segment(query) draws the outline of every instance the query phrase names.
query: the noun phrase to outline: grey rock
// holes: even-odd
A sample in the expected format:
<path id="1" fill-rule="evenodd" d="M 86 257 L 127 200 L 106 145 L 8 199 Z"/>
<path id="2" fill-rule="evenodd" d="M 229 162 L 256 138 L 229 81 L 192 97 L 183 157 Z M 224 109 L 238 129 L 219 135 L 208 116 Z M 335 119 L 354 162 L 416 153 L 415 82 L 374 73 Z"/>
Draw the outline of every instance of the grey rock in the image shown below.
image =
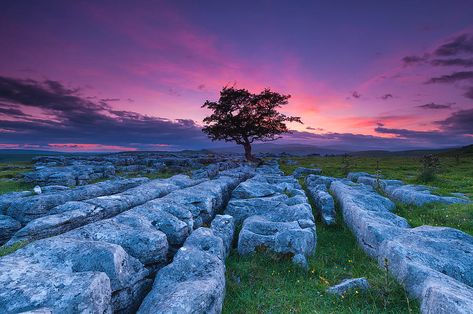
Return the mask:
<path id="1" fill-rule="evenodd" d="M 130 188 L 134 187 L 150 180 L 146 178 L 136 178 L 132 179 L 114 180 L 100 182 L 95 184 L 87 185 L 64 191 L 55 193 L 44 194 L 21 198 L 16 200 L 11 203 L 6 212 L 8 215 L 25 224 L 34 219 L 47 215 L 52 208 L 70 201 L 78 201 L 92 198 L 100 196 L 118 193 Z"/>
<path id="2" fill-rule="evenodd" d="M 440 280 L 436 279 L 429 279 L 425 282 L 425 286 L 422 297 L 421 308 L 421 312 L 427 314 L 469 314 L 473 313 L 473 290 L 471 287 L 454 280 L 449 280 L 444 278 Z"/>
<path id="3" fill-rule="evenodd" d="M 0 195 L 0 214 L 6 214 L 6 211 L 11 204 L 13 202 L 27 196 L 31 196 L 33 193 L 30 191 L 23 191 L 21 192 L 13 192 L 7 193 Z"/>
<path id="4" fill-rule="evenodd" d="M 323 185 L 327 188 L 329 188 L 332 182 L 337 180 L 336 178 L 319 175 L 310 175 L 305 178 L 305 182 L 307 187 L 312 187 L 316 186 Z"/>
<path id="5" fill-rule="evenodd" d="M 284 162 L 288 165 L 297 165 L 298 163 L 298 162 L 294 160 L 289 159 Z"/>
<path id="6" fill-rule="evenodd" d="M 160 270 L 156 276 L 152 290 L 143 301 L 138 313 L 221 313 L 225 291 L 225 266 L 222 258 L 225 251 L 222 239 L 214 235 L 210 229 L 204 228 L 199 228 L 188 238 L 184 246 L 177 252 L 172 263 Z"/>
<path id="7" fill-rule="evenodd" d="M 266 197 L 271 196 L 277 193 L 276 188 L 271 184 L 263 182 L 259 182 L 257 177 L 246 181 L 240 184 L 232 193 L 232 197 L 242 199 L 251 198 Z"/>
<path id="8" fill-rule="evenodd" d="M 315 252 L 316 244 L 315 224 L 309 225 L 305 222 L 304 229 L 297 221 L 285 222 L 277 222 L 271 221 L 264 217 L 260 216 L 251 216 L 244 221 L 243 227 L 239 234 L 238 245 L 238 250 L 239 254 L 244 255 L 250 254 L 260 247 L 264 247 L 269 249 L 274 252 L 283 254 L 290 253 L 295 255 L 300 254 L 307 256 L 311 255 Z"/>
<path id="9" fill-rule="evenodd" d="M 330 189 L 340 205 L 345 222 L 352 231 L 361 247 L 370 255 L 374 257 L 378 257 L 378 249 L 382 242 L 403 233 L 409 226 L 406 220 L 390 212 L 394 209 L 394 203 L 373 191 L 372 187 L 361 184 L 346 184 L 340 181 L 332 182 Z"/>
<path id="10" fill-rule="evenodd" d="M 8 216 L 2 215 L 0 215 L 0 245 L 2 245 L 10 239 L 12 235 L 16 232 L 21 228 L 21 224 L 19 222 Z"/>
<path id="11" fill-rule="evenodd" d="M 340 295 L 340 296 L 351 290 L 358 289 L 362 290 L 363 291 L 368 290 L 370 286 L 366 278 L 362 277 L 364 278 L 346 279 L 344 280 L 338 284 L 327 289 L 327 293 Z"/>
<path id="12" fill-rule="evenodd" d="M 153 199 L 161 197 L 177 189 L 175 185 L 157 179 L 117 194 L 102 196 L 80 202 L 72 201 L 56 207 L 49 211 L 49 215 L 35 219 L 30 222 L 16 234 L 9 244 L 20 241 L 29 241 L 57 235 L 87 224 L 100 220 L 112 217 L 124 211 Z"/>
<path id="13" fill-rule="evenodd" d="M 132 286 L 147 276 L 148 272 L 139 261 L 128 255 L 120 246 L 98 241 L 82 240 L 66 238 L 51 238 L 37 241 L 28 245 L 21 249 L 5 257 L 11 261 L 16 261 L 20 264 L 36 265 L 40 265 L 46 269 L 56 270 L 63 272 L 85 272 L 89 271 L 102 272 L 106 273 L 110 280 L 112 291 L 116 291 Z"/>
<path id="14" fill-rule="evenodd" d="M 431 189 L 427 188 L 429 187 L 414 185 L 404 185 L 400 186 L 395 186 L 385 189 L 386 194 L 391 198 L 395 200 L 404 204 L 411 205 L 421 206 L 430 203 L 460 204 L 466 204 L 470 202 L 470 201 L 462 198 L 441 196 L 431 194 Z"/>
<path id="15" fill-rule="evenodd" d="M 308 262 L 306 257 L 302 254 L 297 254 L 292 257 L 292 262 L 297 265 L 303 269 L 307 270 L 308 268 Z"/>
<path id="16" fill-rule="evenodd" d="M 0 261 L 0 313 L 15 313 L 37 309 L 47 308 L 56 313 L 112 313 L 110 280 L 104 272 L 92 272 L 66 273 L 54 270 L 46 269 L 39 265 L 32 265 L 24 262 L 3 257 Z"/>
<path id="17" fill-rule="evenodd" d="M 41 194 L 42 192 L 41 187 L 37 185 L 38 186 L 35 186 L 33 190 L 35 194 Z"/>
<path id="18" fill-rule="evenodd" d="M 443 227 L 437 227 L 423 226 L 407 230 L 401 234 L 383 243 L 380 248 L 378 260 L 380 264 L 387 260 L 389 264 L 389 269 L 396 279 L 402 282 L 408 291 L 413 295 L 417 297 L 421 297 L 425 289 L 425 281 L 435 277 L 439 281 L 445 275 L 469 286 L 473 286 L 473 237 L 455 229 Z"/>
<path id="19" fill-rule="evenodd" d="M 326 190 L 325 185 L 317 186 L 308 186 L 309 194 L 312 198 L 317 209 L 318 209 L 323 222 L 327 225 L 332 225 L 336 223 L 335 205 L 333 198 Z"/>
<path id="20" fill-rule="evenodd" d="M 225 250 L 225 257 L 228 256 L 232 245 L 235 228 L 234 221 L 233 217 L 229 215 L 216 215 L 216 216 L 211 223 L 211 229 L 215 235 L 222 239 Z"/>
<path id="21" fill-rule="evenodd" d="M 373 177 L 374 179 L 374 176 L 368 173 L 364 172 L 349 172 L 347 176 L 347 179 L 353 181 L 353 182 L 357 182 L 359 177 Z"/>
<path id="22" fill-rule="evenodd" d="M 314 175 L 320 175 L 321 173 L 321 169 L 317 168 L 311 168 L 299 167 L 295 169 L 293 173 L 293 176 L 297 178 L 301 178 L 301 177 L 313 174 Z"/>
<path id="23" fill-rule="evenodd" d="M 168 246 L 166 235 L 162 232 L 156 229 L 151 223 L 145 224 L 145 219 L 141 225 L 133 224 L 126 224 L 113 219 L 106 219 L 106 220 L 95 222 L 65 233 L 59 237 L 64 237 L 78 239 L 86 239 L 106 242 L 119 245 L 124 248 L 128 254 L 136 258 L 146 266 L 153 270 L 165 264 L 167 260 Z"/>

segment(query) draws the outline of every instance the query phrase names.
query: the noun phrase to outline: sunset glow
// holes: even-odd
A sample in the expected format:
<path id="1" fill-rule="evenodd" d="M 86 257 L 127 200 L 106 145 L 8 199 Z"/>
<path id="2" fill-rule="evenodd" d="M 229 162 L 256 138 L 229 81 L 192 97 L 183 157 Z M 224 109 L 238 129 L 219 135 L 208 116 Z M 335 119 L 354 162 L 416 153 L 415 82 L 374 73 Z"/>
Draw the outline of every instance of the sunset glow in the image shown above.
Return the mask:
<path id="1" fill-rule="evenodd" d="M 219 89 L 230 84 L 256 93 L 266 87 L 292 96 L 284 113 L 301 117 L 304 124 L 290 125 L 294 132 L 283 139 L 280 143 L 297 143 L 353 149 L 357 147 L 394 150 L 424 147 L 445 147 L 471 144 L 473 126 L 473 1 L 397 1 L 389 3 L 378 1 L 340 3 L 270 1 L 236 2 L 159 1 L 145 2 L 138 6 L 132 1 L 106 2 L 84 1 L 22 1 L 3 5 L 3 15 L 0 21 L 0 38 L 3 44 L 0 53 L 0 148 L 36 147 L 42 149 L 78 151 L 178 150 L 216 147 L 224 144 L 210 142 L 200 131 L 202 120 L 208 112 L 201 107 L 205 100 L 218 98 Z M 449 3 L 440 7 L 439 2 Z"/>

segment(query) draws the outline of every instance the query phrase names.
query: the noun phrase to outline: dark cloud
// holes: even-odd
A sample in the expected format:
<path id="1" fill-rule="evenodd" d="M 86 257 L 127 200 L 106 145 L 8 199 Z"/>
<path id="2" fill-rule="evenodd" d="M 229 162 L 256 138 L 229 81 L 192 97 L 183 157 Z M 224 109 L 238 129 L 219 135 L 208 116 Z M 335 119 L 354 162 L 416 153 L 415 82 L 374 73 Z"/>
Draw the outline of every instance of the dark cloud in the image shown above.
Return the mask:
<path id="1" fill-rule="evenodd" d="M 352 95 L 353 97 L 358 99 L 359 98 L 361 97 L 361 94 L 356 91 L 353 91 Z"/>
<path id="2" fill-rule="evenodd" d="M 449 117 L 444 120 L 435 122 L 440 125 L 442 129 L 448 132 L 455 134 L 464 134 L 473 135 L 473 109 L 465 109 L 467 110 L 462 110 L 455 112 Z"/>
<path id="3" fill-rule="evenodd" d="M 0 134 L 0 143 L 27 143 L 44 145 L 48 143 L 94 143 L 108 145 L 130 146 L 131 142 L 135 147 L 140 148 L 155 144 L 167 144 L 176 147 L 183 147 L 188 148 L 208 146 L 210 142 L 194 121 L 182 119 L 175 121 L 162 118 L 143 115 L 139 113 L 128 111 L 113 110 L 106 102 L 100 101 L 96 103 L 80 95 L 80 89 L 68 89 L 58 82 L 52 81 L 39 82 L 32 80 L 22 80 L 4 77 L 0 77 L 0 101 L 10 107 L 3 106 L 2 114 L 8 115 L 8 119 L 0 119 L 0 129 L 8 131 Z M 43 113 L 34 118 L 18 119 L 26 116 L 25 112 L 32 108 Z M 23 107 L 23 111 L 17 108 Z"/>
<path id="4" fill-rule="evenodd" d="M 391 94 L 386 94 L 380 97 L 384 100 L 390 99 L 388 98 L 393 98 L 393 95 Z"/>
<path id="5" fill-rule="evenodd" d="M 445 109 L 450 109 L 452 105 L 450 104 L 443 104 L 430 103 L 422 105 L 417 106 L 417 107 L 425 109 L 432 109 L 436 110 Z"/>
<path id="6" fill-rule="evenodd" d="M 309 130 L 320 131 L 324 131 L 324 129 L 322 128 L 316 128 L 309 126 L 307 126 L 306 129 Z"/>
<path id="7" fill-rule="evenodd" d="M 472 67 L 473 65 L 473 59 L 469 58 L 471 59 L 453 58 L 455 59 L 435 59 L 430 61 L 430 65 L 431 64 L 435 66 L 455 66 Z"/>
<path id="8" fill-rule="evenodd" d="M 473 54 L 473 34 L 462 34 L 454 39 L 442 45 L 435 50 L 434 54 L 438 56 L 453 56 L 462 53 Z"/>
<path id="9" fill-rule="evenodd" d="M 205 88 L 205 84 L 200 84 L 196 87 L 200 90 L 203 90 Z"/>
<path id="10" fill-rule="evenodd" d="M 22 117 L 30 117 L 30 115 L 26 114 L 20 109 L 19 110 L 19 106 L 12 104 L 8 104 L 0 103 L 0 115 L 3 115 L 13 117 L 17 117 L 15 118 Z"/>
<path id="11" fill-rule="evenodd" d="M 433 57 L 454 57 L 458 55 L 473 54 L 473 34 L 463 34 L 448 42 L 438 47 L 431 53 L 426 53 L 422 56 L 414 55 L 407 56 L 402 59 L 404 65 L 412 65 L 430 62 L 428 63 L 435 66 L 452 66 L 473 67 L 473 59 L 469 58 L 460 58 L 462 57 L 439 59 L 440 58 L 433 59 Z"/>
<path id="12" fill-rule="evenodd" d="M 434 77 L 428 80 L 426 83 L 453 83 L 459 81 L 465 80 L 469 80 L 473 79 L 473 71 L 462 71 L 460 72 L 455 72 L 451 74 L 445 75 L 443 75 L 439 77 Z"/>
<path id="13" fill-rule="evenodd" d="M 403 57 L 402 60 L 405 66 L 412 65 L 422 63 L 424 62 L 428 59 L 428 55 L 426 54 L 423 56 L 418 56 L 414 55 Z"/>
<path id="14" fill-rule="evenodd" d="M 466 110 L 462 110 L 452 113 L 450 116 L 443 120 L 434 122 L 439 126 L 439 130 L 425 131 L 412 130 L 406 129 L 388 128 L 381 126 L 375 128 L 376 133 L 387 134 L 395 135 L 397 139 L 401 139 L 406 141 L 412 145 L 421 145 L 439 147 L 445 147 L 453 145 L 467 145 L 473 142 L 471 135 L 473 135 L 473 124 L 470 122 L 473 121 L 473 109 Z"/>
<path id="15" fill-rule="evenodd" d="M 464 96 L 470 99 L 473 99 L 473 86 L 469 87 L 468 86 L 466 93 L 465 91 Z"/>
<path id="16" fill-rule="evenodd" d="M 103 98 L 105 99 L 100 99 L 100 101 L 105 102 L 113 102 L 120 101 L 120 98 Z"/>

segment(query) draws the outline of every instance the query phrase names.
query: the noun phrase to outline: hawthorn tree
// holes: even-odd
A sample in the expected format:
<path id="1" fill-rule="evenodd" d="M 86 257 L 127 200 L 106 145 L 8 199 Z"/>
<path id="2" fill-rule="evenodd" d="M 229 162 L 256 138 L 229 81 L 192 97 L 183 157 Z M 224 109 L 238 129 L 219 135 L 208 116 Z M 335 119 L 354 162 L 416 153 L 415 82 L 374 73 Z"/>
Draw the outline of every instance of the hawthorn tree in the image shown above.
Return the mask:
<path id="1" fill-rule="evenodd" d="M 252 155 L 251 144 L 255 141 L 272 141 L 281 138 L 281 134 L 290 132 L 284 122 L 297 122 L 302 123 L 299 117 L 286 116 L 276 110 L 289 102 L 290 95 L 284 95 L 274 92 L 269 89 L 264 89 L 260 94 L 253 94 L 245 89 L 236 89 L 233 87 L 224 87 L 220 93 L 220 97 L 218 101 L 207 101 L 201 106 L 214 112 L 203 120 L 205 125 L 202 131 L 207 134 L 212 141 L 223 140 L 226 142 L 234 142 L 244 147 L 245 156 L 248 161 L 256 161 L 257 159 Z"/>

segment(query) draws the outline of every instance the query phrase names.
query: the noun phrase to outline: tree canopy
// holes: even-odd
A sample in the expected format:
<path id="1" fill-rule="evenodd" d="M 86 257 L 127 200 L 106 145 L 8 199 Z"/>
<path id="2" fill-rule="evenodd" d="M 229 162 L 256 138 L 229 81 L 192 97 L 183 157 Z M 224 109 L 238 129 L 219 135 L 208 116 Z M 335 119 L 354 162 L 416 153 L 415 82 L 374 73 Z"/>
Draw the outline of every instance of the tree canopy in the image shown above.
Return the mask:
<path id="1" fill-rule="evenodd" d="M 271 91 L 268 87 L 258 94 L 254 94 L 245 89 L 236 89 L 233 87 L 224 87 L 220 93 L 220 97 L 218 101 L 206 101 L 202 107 L 210 109 L 214 112 L 203 120 L 205 125 L 202 131 L 208 135 L 213 141 L 218 140 L 223 140 L 227 142 L 234 142 L 245 147 L 245 151 L 247 159 L 251 159 L 251 144 L 255 141 L 272 141 L 282 137 L 279 135 L 290 132 L 284 122 L 297 122 L 302 123 L 299 117 L 287 116 L 277 111 L 277 109 L 287 104 L 290 96 Z"/>

